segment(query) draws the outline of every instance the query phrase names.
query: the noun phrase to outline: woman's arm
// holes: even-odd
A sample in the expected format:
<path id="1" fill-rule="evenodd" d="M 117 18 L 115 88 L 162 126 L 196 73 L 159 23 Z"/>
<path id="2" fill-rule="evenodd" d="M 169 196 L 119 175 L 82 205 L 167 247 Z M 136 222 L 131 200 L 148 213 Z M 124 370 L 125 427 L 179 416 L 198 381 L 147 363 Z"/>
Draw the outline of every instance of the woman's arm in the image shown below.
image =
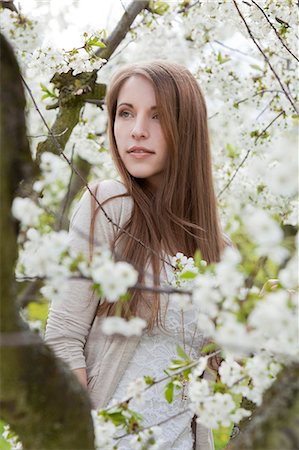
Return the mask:
<path id="1" fill-rule="evenodd" d="M 45 335 L 45 342 L 54 350 L 55 354 L 66 362 L 72 370 L 84 368 L 86 365 L 83 350 L 98 303 L 98 300 L 94 294 L 92 288 L 91 281 L 70 279 L 65 282 L 61 295 L 53 297 L 50 306 Z M 80 200 L 71 218 L 69 232 L 69 239 L 70 249 L 73 254 L 82 253 L 87 259 L 89 255 L 89 231 L 91 216 L 91 196 L 87 190 Z"/>
<path id="2" fill-rule="evenodd" d="M 92 281 L 69 279 L 63 288 L 63 295 L 53 299 L 50 306 L 45 336 L 45 341 L 54 351 L 56 355 L 65 361 L 85 386 L 87 378 L 84 351 L 85 344 L 95 315 L 99 300 L 92 290 Z M 89 237 L 91 217 L 94 211 L 89 191 L 85 191 L 76 208 L 71 218 L 69 234 L 71 250 L 75 253 L 80 252 L 89 258 Z M 106 218 L 103 212 L 99 211 L 96 217 L 94 233 L 95 241 L 94 250 L 98 247 L 109 247 L 114 238 L 115 228 Z M 104 208 L 108 216 L 117 224 L 124 224 L 131 211 L 130 199 L 119 198 L 106 202 Z M 124 186 L 116 181 L 109 180 L 97 184 L 97 198 L 101 203 L 113 196 L 125 192 Z M 94 185 L 91 191 L 95 191 Z"/>
<path id="3" fill-rule="evenodd" d="M 80 383 L 85 387 L 87 387 L 87 377 L 86 368 L 79 368 L 74 370 L 73 371 L 73 372 L 77 377 Z"/>

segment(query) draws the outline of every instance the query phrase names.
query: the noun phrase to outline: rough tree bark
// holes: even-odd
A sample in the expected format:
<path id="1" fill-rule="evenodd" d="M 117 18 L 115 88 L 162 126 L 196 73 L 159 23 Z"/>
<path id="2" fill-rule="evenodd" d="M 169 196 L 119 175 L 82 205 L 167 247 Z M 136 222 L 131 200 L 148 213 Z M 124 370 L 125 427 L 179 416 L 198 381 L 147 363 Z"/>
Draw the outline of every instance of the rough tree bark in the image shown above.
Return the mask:
<path id="1" fill-rule="evenodd" d="M 94 450 L 94 438 L 92 420 L 90 413 L 90 403 L 86 392 L 74 376 L 63 363 L 56 359 L 53 353 L 43 342 L 39 336 L 31 332 L 19 316 L 15 302 L 16 288 L 14 277 L 14 268 L 17 251 L 17 225 L 11 215 L 11 203 L 19 183 L 23 179 L 31 175 L 33 165 L 27 140 L 24 114 L 25 100 L 19 69 L 12 50 L 4 38 L 0 34 L 1 42 L 1 152 L 1 216 L 0 220 L 1 232 L 1 295 L 0 352 L 1 359 L 0 374 L 1 383 L 0 388 L 1 417 L 9 423 L 22 440 L 24 449 L 41 450 L 71 450 Z"/>

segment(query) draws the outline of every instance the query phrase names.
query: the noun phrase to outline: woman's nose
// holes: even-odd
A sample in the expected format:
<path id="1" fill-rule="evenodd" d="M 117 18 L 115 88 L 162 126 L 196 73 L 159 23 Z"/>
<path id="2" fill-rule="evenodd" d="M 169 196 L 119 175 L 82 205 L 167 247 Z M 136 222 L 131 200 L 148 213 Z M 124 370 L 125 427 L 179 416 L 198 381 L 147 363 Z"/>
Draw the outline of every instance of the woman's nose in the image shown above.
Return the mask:
<path id="1" fill-rule="evenodd" d="M 134 125 L 132 129 L 132 137 L 136 138 L 134 139 L 146 138 L 150 135 L 149 134 L 148 126 L 145 119 L 141 118 L 136 118 Z"/>

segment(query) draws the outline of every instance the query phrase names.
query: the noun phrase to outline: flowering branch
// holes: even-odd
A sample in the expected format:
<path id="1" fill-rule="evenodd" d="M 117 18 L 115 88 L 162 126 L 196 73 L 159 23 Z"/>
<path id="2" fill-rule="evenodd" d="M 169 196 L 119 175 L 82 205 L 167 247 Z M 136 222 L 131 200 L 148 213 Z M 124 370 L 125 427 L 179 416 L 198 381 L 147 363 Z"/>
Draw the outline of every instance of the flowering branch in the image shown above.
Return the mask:
<path id="1" fill-rule="evenodd" d="M 243 166 L 252 150 L 252 148 L 249 148 L 246 153 L 244 157 L 238 166 L 229 180 L 223 188 L 217 195 L 218 200 L 228 188 L 231 184 L 242 166 Z M 259 138 L 261 138 L 271 125 L 280 117 L 284 114 L 285 114 L 285 111 L 281 111 L 255 138 L 254 144 L 255 146 Z"/>
<path id="2" fill-rule="evenodd" d="M 151 425 L 144 427 L 142 427 L 142 431 L 150 429 L 154 426 L 160 426 L 184 414 L 190 410 L 187 407 L 185 410 L 181 411 L 176 414 L 169 417 L 163 420 L 157 424 L 155 425 Z M 133 434 L 131 433 L 126 433 L 122 435 L 113 439 L 116 441 L 117 441 L 129 436 Z"/>
<path id="3" fill-rule="evenodd" d="M 255 1 L 253 0 L 251 0 L 254 5 L 261 11 L 266 20 L 270 26 L 274 31 L 279 40 L 284 48 L 289 52 L 291 56 L 299 62 L 299 60 L 297 56 L 290 50 L 281 37 L 272 23 L 269 19 L 263 8 Z"/>
<path id="4" fill-rule="evenodd" d="M 102 48 L 98 49 L 95 53 L 98 57 L 108 60 L 125 37 L 135 19 L 139 13 L 143 10 L 148 7 L 150 1 L 146 0 L 139 0 L 137 1 L 133 0 L 126 10 L 125 10 L 123 15 L 119 22 L 109 37 L 105 40 L 106 48 Z"/>
<path id="5" fill-rule="evenodd" d="M 279 90 L 268 89 L 264 89 L 257 92 L 251 96 L 240 100 L 234 103 L 235 108 L 236 107 L 240 104 L 257 96 L 261 95 L 265 93 L 283 93 L 283 91 Z"/>
<path id="6" fill-rule="evenodd" d="M 273 73 L 278 82 L 282 89 L 285 95 L 289 101 L 297 115 L 298 114 L 299 114 L 298 108 L 297 107 L 291 96 L 287 91 L 276 71 L 272 65 L 269 59 L 255 38 L 252 33 L 250 28 L 247 23 L 246 20 L 243 15 L 239 8 L 237 3 L 236 0 L 233 0 L 234 5 L 248 32 L 252 40 L 260 52 L 262 54 L 270 69 Z"/>

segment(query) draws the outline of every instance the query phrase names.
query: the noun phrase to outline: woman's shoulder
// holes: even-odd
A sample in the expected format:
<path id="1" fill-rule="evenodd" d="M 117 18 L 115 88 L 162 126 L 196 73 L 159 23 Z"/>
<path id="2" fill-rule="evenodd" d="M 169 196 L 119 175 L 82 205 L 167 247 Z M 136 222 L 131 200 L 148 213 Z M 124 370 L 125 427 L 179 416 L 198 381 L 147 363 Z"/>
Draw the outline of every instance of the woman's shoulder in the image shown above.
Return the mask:
<path id="1" fill-rule="evenodd" d="M 89 185 L 93 193 L 96 193 L 97 197 L 99 197 L 102 201 L 107 200 L 114 197 L 115 196 L 128 196 L 127 190 L 125 186 L 121 181 L 114 179 L 108 179 L 106 180 L 98 180 L 93 182 Z"/>
<path id="2" fill-rule="evenodd" d="M 99 202 L 104 209 L 109 215 L 112 219 L 118 223 L 122 223 L 127 220 L 132 212 L 133 204 L 133 200 L 131 196 L 129 196 L 126 186 L 121 182 L 112 178 L 107 180 L 95 181 L 89 185 L 91 191 L 95 197 L 90 196 L 91 200 L 92 210 L 96 210 L 99 205 L 96 203 Z"/>
<path id="3" fill-rule="evenodd" d="M 113 179 L 106 180 L 96 180 L 89 183 L 81 192 L 81 194 L 74 207 L 71 219 L 72 222 L 75 217 L 79 215 L 79 211 L 86 219 L 88 222 L 90 215 L 101 205 L 108 212 L 116 216 L 123 215 L 123 210 L 128 212 L 131 211 L 133 204 L 132 198 L 128 194 L 125 185 L 120 181 Z"/>

